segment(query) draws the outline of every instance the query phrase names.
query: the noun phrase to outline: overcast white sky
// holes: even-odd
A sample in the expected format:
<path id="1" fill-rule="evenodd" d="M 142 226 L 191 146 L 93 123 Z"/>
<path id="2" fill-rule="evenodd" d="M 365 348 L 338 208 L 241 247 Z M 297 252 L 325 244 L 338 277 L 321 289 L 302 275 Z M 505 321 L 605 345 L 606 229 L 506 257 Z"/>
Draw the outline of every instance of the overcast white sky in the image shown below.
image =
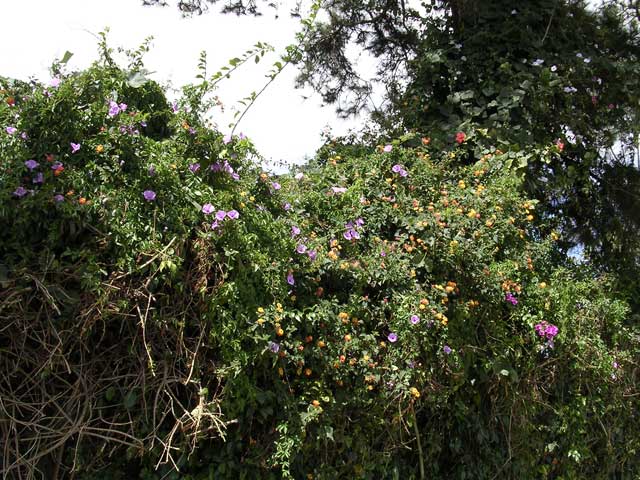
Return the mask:
<path id="1" fill-rule="evenodd" d="M 176 88 L 193 81 L 200 51 L 207 50 L 209 69 L 212 73 L 259 41 L 270 43 L 280 55 L 286 46 L 294 42 L 294 36 L 299 27 L 298 21 L 289 17 L 285 2 L 277 21 L 270 12 L 259 18 L 218 15 L 214 10 L 200 17 L 182 18 L 176 7 L 154 8 L 142 7 L 140 0 L 22 0 L 16 1 L 2 0 L 4 7 L 2 26 L 0 30 L 0 75 L 24 79 L 33 76 L 45 80 L 49 78 L 48 67 L 55 58 L 61 58 L 66 50 L 75 54 L 69 63 L 71 70 L 87 67 L 97 56 L 97 40 L 93 35 L 109 27 L 112 47 L 136 48 L 147 36 L 154 36 L 153 46 L 146 59 L 148 69 L 155 72 L 151 77 L 164 84 L 169 82 Z M 330 123 L 335 134 L 342 134 L 361 120 L 341 121 L 335 118 L 333 107 L 321 107 L 320 98 L 311 92 L 294 90 L 295 67 L 289 66 L 269 88 L 243 120 L 236 132 L 243 132 L 252 138 L 258 149 L 268 160 L 300 163 L 306 155 L 310 157 L 321 144 L 320 131 Z M 218 93 L 226 107 L 226 117 L 216 110 L 214 119 L 223 133 L 227 132 L 233 106 L 241 99 L 264 85 L 269 67 L 278 59 L 275 54 L 264 58 L 261 63 L 239 71 L 222 85 Z M 302 100 L 303 93 L 311 98 Z"/>

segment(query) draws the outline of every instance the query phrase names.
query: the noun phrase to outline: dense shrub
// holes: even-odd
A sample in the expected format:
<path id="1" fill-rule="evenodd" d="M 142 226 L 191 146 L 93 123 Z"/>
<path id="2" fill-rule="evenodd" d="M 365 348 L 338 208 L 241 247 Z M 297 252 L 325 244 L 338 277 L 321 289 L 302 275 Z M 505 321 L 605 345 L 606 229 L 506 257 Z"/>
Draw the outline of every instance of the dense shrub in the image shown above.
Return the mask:
<path id="1" fill-rule="evenodd" d="M 320 150 L 316 164 L 277 178 L 261 170 L 249 139 L 223 136 L 205 123 L 207 82 L 187 88 L 172 109 L 158 84 L 141 80 L 141 62 L 134 61 L 128 70 L 118 68 L 104 49 L 102 60 L 83 72 L 57 75 L 50 85 L 2 80 L 0 115 L 0 280 L 2 287 L 0 421 L 3 431 L 4 475 L 38 471 L 43 478 L 60 478 L 72 469 L 82 478 L 513 478 L 627 478 L 638 469 L 638 327 L 609 286 L 609 280 L 567 259 L 555 245 L 560 236 L 538 221 L 535 202 L 522 196 L 521 160 L 542 161 L 559 152 L 551 145 L 535 159 L 475 145 L 476 132 L 460 132 L 446 149 L 431 147 L 429 138 L 410 135 L 376 147 L 330 142 Z"/>

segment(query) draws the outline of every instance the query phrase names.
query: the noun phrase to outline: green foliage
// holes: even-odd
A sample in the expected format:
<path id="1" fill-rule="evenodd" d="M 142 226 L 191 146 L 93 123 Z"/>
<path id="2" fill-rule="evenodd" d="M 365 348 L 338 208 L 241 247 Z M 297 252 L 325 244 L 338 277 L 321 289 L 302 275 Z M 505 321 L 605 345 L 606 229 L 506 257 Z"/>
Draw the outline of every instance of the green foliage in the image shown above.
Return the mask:
<path id="1" fill-rule="evenodd" d="M 3 80 L 0 113 L 0 259 L 0 314 L 7 323 L 1 332 L 0 425 L 13 439 L 2 445 L 9 476 L 39 471 L 50 479 L 73 468 L 80 479 L 329 478 L 625 478 L 638 470 L 638 326 L 607 276 L 567 260 L 560 236 L 540 214 L 541 204 L 522 193 L 528 164 L 554 161 L 560 153 L 558 146 L 497 151 L 488 132 L 472 128 L 454 142 L 406 135 L 385 146 L 327 143 L 301 175 L 273 176 L 259 168 L 249 139 L 223 136 L 203 121 L 212 87 L 202 60 L 201 84 L 186 87 L 173 112 L 158 85 L 145 80 L 138 49 L 127 71 L 114 64 L 105 45 L 102 59 L 86 71 L 67 74 L 58 69 L 59 86 Z M 551 325 L 558 333 L 540 334 Z"/>

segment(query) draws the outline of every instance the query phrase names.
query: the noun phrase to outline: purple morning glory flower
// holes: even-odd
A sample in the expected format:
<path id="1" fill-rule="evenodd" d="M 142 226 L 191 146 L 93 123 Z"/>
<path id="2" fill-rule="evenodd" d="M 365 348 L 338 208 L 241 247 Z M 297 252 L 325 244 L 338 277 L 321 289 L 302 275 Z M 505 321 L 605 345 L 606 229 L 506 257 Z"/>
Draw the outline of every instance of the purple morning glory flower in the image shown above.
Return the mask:
<path id="1" fill-rule="evenodd" d="M 281 189 L 281 185 L 277 182 L 272 182 L 272 186 L 274 190 L 279 190 Z"/>
<path id="2" fill-rule="evenodd" d="M 218 210 L 216 213 L 215 217 L 217 221 L 223 221 L 226 217 L 227 213 L 223 210 Z"/>
<path id="3" fill-rule="evenodd" d="M 229 144 L 232 140 L 232 136 L 229 134 L 228 134 L 223 137 L 223 143 L 225 144 Z"/>
<path id="4" fill-rule="evenodd" d="M 236 210 L 231 210 L 226 213 L 227 217 L 233 220 L 238 219 L 240 215 L 238 211 Z"/>
<path id="5" fill-rule="evenodd" d="M 110 117 L 114 117 L 120 113 L 120 109 L 118 105 L 115 101 L 110 101 L 109 104 L 108 116 Z"/>
<path id="6" fill-rule="evenodd" d="M 355 222 L 356 226 L 360 227 L 364 225 L 364 220 L 362 218 L 358 218 Z"/>
<path id="7" fill-rule="evenodd" d="M 300 228 L 296 226 L 292 226 L 291 231 L 291 236 L 294 237 L 300 234 L 301 232 Z"/>
<path id="8" fill-rule="evenodd" d="M 17 132 L 17 128 L 9 126 L 10 127 L 6 127 L 6 132 L 11 135 L 15 134 Z"/>
<path id="9" fill-rule="evenodd" d="M 315 261 L 315 260 L 317 256 L 317 251 L 315 250 L 309 250 L 307 253 L 311 261 Z"/>
<path id="10" fill-rule="evenodd" d="M 302 244 L 299 244 L 296 248 L 296 252 L 300 254 L 304 254 L 307 250 L 307 249 L 306 245 Z"/>
<path id="11" fill-rule="evenodd" d="M 29 138 L 27 133 L 25 132 L 23 132 L 20 134 L 20 138 L 24 140 L 27 140 Z"/>
<path id="12" fill-rule="evenodd" d="M 447 345 L 446 344 L 443 348 L 444 353 L 448 355 L 452 353 L 452 349 Z"/>
<path id="13" fill-rule="evenodd" d="M 44 181 L 44 176 L 42 172 L 37 172 L 32 181 L 35 184 L 42 184 Z"/>
<path id="14" fill-rule="evenodd" d="M 389 341 L 389 342 L 394 343 L 398 340 L 398 335 L 394 332 L 390 332 L 387 337 Z"/>
<path id="15" fill-rule="evenodd" d="M 20 198 L 23 197 L 28 194 L 28 190 L 21 186 L 19 186 L 13 193 L 13 195 Z"/>
<path id="16" fill-rule="evenodd" d="M 216 221 L 212 222 L 211 226 L 212 230 L 215 230 L 219 228 L 220 226 L 218 222 L 218 220 L 214 220 Z"/>
<path id="17" fill-rule="evenodd" d="M 193 163 L 188 167 L 189 169 L 192 173 L 196 173 L 200 168 L 200 164 L 198 163 Z"/>
<path id="18" fill-rule="evenodd" d="M 120 103 L 118 106 L 121 112 L 122 112 L 126 111 L 128 107 L 127 104 L 123 103 Z"/>
<path id="19" fill-rule="evenodd" d="M 212 213 L 214 210 L 213 204 L 207 203 L 202 206 L 202 212 L 207 215 Z"/>
<path id="20" fill-rule="evenodd" d="M 172 109 L 173 113 L 177 113 L 179 109 L 177 104 L 178 103 L 174 101 L 172 104 Z"/>
<path id="21" fill-rule="evenodd" d="M 351 240 L 352 238 L 351 230 L 348 230 L 343 233 L 343 237 L 347 240 Z"/>
<path id="22" fill-rule="evenodd" d="M 295 280 L 293 275 L 290 271 L 287 275 L 286 279 L 288 284 L 292 286 L 295 284 Z"/>
<path id="23" fill-rule="evenodd" d="M 59 203 L 64 201 L 64 196 L 60 194 L 56 194 L 53 198 L 55 202 Z"/>
<path id="24" fill-rule="evenodd" d="M 150 202 L 155 200 L 156 198 L 156 194 L 154 191 L 150 190 L 145 190 L 143 193 L 144 199 Z"/>
<path id="25" fill-rule="evenodd" d="M 33 170 L 39 166 L 39 164 L 37 161 L 33 160 L 27 160 L 26 162 L 25 160 L 25 165 L 29 170 Z"/>
<path id="26" fill-rule="evenodd" d="M 73 153 L 75 153 L 79 151 L 81 147 L 81 144 L 79 143 L 75 143 L 71 142 L 70 144 L 72 152 Z"/>
<path id="27" fill-rule="evenodd" d="M 287 211 L 291 210 L 291 204 L 287 202 L 287 203 L 284 204 L 283 207 L 284 210 Z"/>
<path id="28" fill-rule="evenodd" d="M 410 320 L 410 322 L 414 325 L 418 324 L 420 322 L 420 318 L 419 316 L 414 314 L 415 315 L 411 315 Z"/>
<path id="29" fill-rule="evenodd" d="M 240 180 L 240 177 L 238 173 L 231 173 L 231 176 L 233 180 L 238 181 Z"/>
<path id="30" fill-rule="evenodd" d="M 60 78 L 56 77 L 55 76 L 53 79 L 52 78 L 49 84 L 51 86 L 49 87 L 56 88 L 60 85 L 61 81 Z"/>
<path id="31" fill-rule="evenodd" d="M 388 153 L 392 151 L 393 147 L 392 145 L 388 144 L 384 146 L 383 151 L 386 153 Z"/>
<path id="32" fill-rule="evenodd" d="M 280 348 L 280 346 L 278 343 L 270 341 L 269 344 L 269 350 L 273 353 L 278 353 Z"/>

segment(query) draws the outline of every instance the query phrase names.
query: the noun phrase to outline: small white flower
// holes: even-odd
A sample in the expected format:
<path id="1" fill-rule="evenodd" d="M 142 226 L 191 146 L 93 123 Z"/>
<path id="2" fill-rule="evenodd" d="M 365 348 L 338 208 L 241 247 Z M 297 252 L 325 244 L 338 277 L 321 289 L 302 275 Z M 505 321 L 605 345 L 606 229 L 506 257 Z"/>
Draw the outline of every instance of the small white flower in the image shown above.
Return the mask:
<path id="1" fill-rule="evenodd" d="M 556 72 L 557 71 L 557 67 L 558 66 L 555 65 L 551 66 L 550 70 L 553 72 Z"/>

